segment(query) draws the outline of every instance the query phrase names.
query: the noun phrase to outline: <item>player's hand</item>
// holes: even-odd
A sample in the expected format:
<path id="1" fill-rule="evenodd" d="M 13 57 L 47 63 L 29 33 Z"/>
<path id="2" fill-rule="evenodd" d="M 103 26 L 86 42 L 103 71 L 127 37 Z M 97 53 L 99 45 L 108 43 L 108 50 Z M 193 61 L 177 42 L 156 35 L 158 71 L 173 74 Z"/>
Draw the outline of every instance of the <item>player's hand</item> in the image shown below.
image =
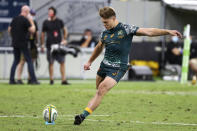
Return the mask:
<path id="1" fill-rule="evenodd" d="M 175 30 L 169 30 L 168 33 L 173 36 L 179 36 L 177 37 L 182 38 L 182 34 L 179 32 Z"/>
<path id="2" fill-rule="evenodd" d="M 90 70 L 91 62 L 90 64 L 89 62 L 84 65 L 84 70 Z"/>

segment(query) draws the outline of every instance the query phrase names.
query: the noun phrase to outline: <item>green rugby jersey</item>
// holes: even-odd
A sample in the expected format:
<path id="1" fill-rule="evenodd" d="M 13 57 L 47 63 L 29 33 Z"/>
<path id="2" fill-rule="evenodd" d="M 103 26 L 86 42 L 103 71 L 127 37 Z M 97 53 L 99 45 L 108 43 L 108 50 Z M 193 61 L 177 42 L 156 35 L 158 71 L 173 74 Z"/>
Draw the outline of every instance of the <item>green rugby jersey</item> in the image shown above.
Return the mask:
<path id="1" fill-rule="evenodd" d="M 129 69 L 128 68 L 128 61 L 132 40 L 134 35 L 136 35 L 136 31 L 140 28 L 139 27 L 131 25 L 119 23 L 117 26 L 112 29 L 108 30 L 105 30 L 105 31 L 101 33 L 101 41 L 105 46 L 105 51 L 104 58 L 101 64 L 102 67 L 102 65 L 104 66 L 117 68 L 125 70 Z"/>

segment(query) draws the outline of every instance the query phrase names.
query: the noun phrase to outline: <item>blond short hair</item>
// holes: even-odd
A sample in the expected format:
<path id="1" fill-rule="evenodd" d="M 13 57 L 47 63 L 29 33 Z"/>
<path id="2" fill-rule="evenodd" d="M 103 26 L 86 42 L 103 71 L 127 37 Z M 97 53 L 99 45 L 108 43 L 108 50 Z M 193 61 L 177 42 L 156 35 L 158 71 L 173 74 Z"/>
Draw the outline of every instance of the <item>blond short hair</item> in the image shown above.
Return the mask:
<path id="1" fill-rule="evenodd" d="M 103 19 L 107 19 L 113 16 L 116 16 L 116 14 L 113 8 L 109 7 L 106 7 L 99 9 L 99 13 L 100 17 L 105 18 Z"/>

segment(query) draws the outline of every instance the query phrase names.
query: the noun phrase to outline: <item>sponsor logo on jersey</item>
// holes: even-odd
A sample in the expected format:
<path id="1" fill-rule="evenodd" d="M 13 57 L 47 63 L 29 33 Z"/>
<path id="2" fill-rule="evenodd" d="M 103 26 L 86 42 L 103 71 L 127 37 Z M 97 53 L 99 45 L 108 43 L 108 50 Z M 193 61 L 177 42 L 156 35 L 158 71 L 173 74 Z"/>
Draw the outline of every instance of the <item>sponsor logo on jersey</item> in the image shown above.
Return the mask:
<path id="1" fill-rule="evenodd" d="M 107 39 L 107 35 L 105 35 L 104 38 L 105 41 Z"/>
<path id="2" fill-rule="evenodd" d="M 111 74 L 114 76 L 117 75 L 117 72 Z"/>
<path id="3" fill-rule="evenodd" d="M 113 40 L 109 43 L 112 44 L 120 44 L 120 41 L 113 41 Z"/>
<path id="4" fill-rule="evenodd" d="M 124 34 L 122 30 L 121 30 L 119 31 L 118 32 L 118 38 L 121 39 L 124 37 Z"/>
<path id="5" fill-rule="evenodd" d="M 119 32 L 118 30 L 118 35 L 124 35 L 122 30 L 120 30 Z"/>
<path id="6" fill-rule="evenodd" d="M 121 39 L 125 36 L 123 35 L 117 37 L 120 39 Z"/>
<path id="7" fill-rule="evenodd" d="M 107 65 L 114 67 L 120 67 L 120 61 L 114 62 L 112 62 L 108 60 L 105 58 L 104 58 L 103 62 L 106 66 Z"/>
<path id="8" fill-rule="evenodd" d="M 114 37 L 114 34 L 113 34 L 109 37 L 112 38 Z"/>

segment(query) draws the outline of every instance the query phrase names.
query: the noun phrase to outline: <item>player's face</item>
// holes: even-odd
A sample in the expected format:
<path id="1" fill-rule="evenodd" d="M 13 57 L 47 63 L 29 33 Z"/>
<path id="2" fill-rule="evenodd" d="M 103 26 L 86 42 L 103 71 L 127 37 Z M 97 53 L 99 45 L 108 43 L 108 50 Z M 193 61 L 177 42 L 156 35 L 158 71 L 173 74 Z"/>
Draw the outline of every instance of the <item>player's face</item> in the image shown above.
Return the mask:
<path id="1" fill-rule="evenodd" d="M 86 30 L 85 35 L 90 36 L 92 36 L 92 32 L 91 31 L 87 31 Z"/>
<path id="2" fill-rule="evenodd" d="M 108 30 L 114 27 L 115 19 L 115 17 L 112 17 L 107 19 L 101 18 L 101 19 L 106 29 Z"/>
<path id="3" fill-rule="evenodd" d="M 50 18 L 54 17 L 54 11 L 51 9 L 48 10 L 48 15 Z"/>

